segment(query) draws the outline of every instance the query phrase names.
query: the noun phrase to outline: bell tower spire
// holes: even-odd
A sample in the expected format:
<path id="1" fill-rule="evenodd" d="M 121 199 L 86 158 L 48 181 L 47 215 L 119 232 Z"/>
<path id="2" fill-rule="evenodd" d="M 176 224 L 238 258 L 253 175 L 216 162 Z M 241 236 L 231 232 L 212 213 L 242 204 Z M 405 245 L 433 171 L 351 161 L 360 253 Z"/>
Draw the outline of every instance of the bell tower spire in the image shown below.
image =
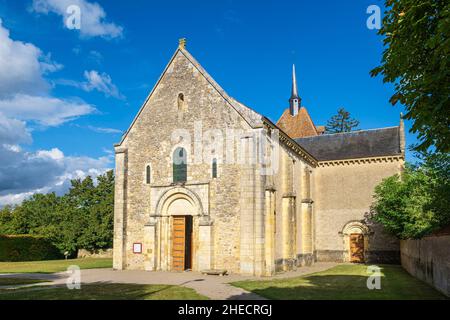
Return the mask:
<path id="1" fill-rule="evenodd" d="M 295 64 L 293 65 L 292 76 L 292 89 L 291 96 L 289 100 L 290 106 L 290 115 L 295 117 L 298 113 L 299 109 L 300 109 L 301 99 L 298 95 L 297 83 L 296 76 Z"/>

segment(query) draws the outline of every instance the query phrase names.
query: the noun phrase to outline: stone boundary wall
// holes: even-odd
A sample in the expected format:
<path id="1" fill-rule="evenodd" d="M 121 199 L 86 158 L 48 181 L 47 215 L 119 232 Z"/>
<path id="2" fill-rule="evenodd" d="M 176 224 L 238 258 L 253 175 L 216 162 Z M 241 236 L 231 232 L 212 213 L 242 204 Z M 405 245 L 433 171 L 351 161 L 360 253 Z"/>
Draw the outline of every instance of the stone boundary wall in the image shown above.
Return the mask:
<path id="1" fill-rule="evenodd" d="M 113 256 L 113 249 L 108 249 L 102 250 L 104 249 L 99 250 L 91 251 L 84 249 L 79 249 L 77 254 L 77 258 L 112 258 Z"/>
<path id="2" fill-rule="evenodd" d="M 401 256 L 401 263 L 403 268 L 409 273 L 415 277 L 430 284 L 445 295 L 450 296 L 450 234 L 440 234 L 429 236 L 419 240 L 402 240 L 400 244 Z"/>

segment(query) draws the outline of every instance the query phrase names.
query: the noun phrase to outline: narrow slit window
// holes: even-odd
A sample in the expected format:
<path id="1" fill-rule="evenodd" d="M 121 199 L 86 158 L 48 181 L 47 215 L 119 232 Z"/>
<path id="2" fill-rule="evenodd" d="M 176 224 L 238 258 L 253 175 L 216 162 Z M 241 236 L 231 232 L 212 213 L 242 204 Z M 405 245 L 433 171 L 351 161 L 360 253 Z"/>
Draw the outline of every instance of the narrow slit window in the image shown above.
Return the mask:
<path id="1" fill-rule="evenodd" d="M 150 184 L 151 182 L 151 170 L 150 165 L 147 165 L 146 168 L 146 184 Z"/>
<path id="2" fill-rule="evenodd" d="M 178 103 L 178 110 L 180 111 L 184 111 L 186 110 L 185 99 L 184 95 L 183 93 L 179 93 L 177 101 Z"/>
<path id="3" fill-rule="evenodd" d="M 213 159 L 212 164 L 212 178 L 217 178 L 217 159 Z"/>

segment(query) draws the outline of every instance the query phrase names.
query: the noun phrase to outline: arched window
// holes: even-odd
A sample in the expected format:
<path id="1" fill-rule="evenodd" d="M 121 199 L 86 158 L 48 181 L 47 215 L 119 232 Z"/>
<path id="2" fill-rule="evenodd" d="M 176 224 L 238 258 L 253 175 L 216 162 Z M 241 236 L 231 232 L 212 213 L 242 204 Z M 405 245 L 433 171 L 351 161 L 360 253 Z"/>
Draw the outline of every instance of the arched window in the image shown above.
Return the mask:
<path id="1" fill-rule="evenodd" d="M 150 165 L 147 165 L 146 168 L 146 184 L 150 184 L 151 182 L 151 169 Z"/>
<path id="2" fill-rule="evenodd" d="M 173 156 L 173 182 L 186 182 L 187 180 L 187 154 L 185 149 L 180 147 L 179 147 L 174 151 Z"/>
<path id="3" fill-rule="evenodd" d="M 185 111 L 186 109 L 185 98 L 183 93 L 179 93 L 177 101 L 178 105 L 178 110 L 181 111 Z"/>
<path id="4" fill-rule="evenodd" d="M 217 178 L 217 159 L 213 159 L 212 164 L 212 178 Z"/>

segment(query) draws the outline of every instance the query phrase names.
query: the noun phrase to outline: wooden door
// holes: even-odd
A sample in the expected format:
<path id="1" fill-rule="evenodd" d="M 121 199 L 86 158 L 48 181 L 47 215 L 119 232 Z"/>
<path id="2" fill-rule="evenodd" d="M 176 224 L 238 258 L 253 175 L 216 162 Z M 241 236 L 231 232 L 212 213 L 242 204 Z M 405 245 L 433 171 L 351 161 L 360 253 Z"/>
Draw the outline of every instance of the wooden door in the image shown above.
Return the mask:
<path id="1" fill-rule="evenodd" d="M 350 237 L 350 262 L 356 263 L 360 263 L 364 262 L 364 235 L 362 234 L 351 234 Z"/>
<path id="2" fill-rule="evenodd" d="M 172 271 L 184 271 L 185 267 L 185 256 L 186 240 L 185 236 L 186 232 L 186 220 L 184 216 L 173 216 L 172 239 Z"/>

